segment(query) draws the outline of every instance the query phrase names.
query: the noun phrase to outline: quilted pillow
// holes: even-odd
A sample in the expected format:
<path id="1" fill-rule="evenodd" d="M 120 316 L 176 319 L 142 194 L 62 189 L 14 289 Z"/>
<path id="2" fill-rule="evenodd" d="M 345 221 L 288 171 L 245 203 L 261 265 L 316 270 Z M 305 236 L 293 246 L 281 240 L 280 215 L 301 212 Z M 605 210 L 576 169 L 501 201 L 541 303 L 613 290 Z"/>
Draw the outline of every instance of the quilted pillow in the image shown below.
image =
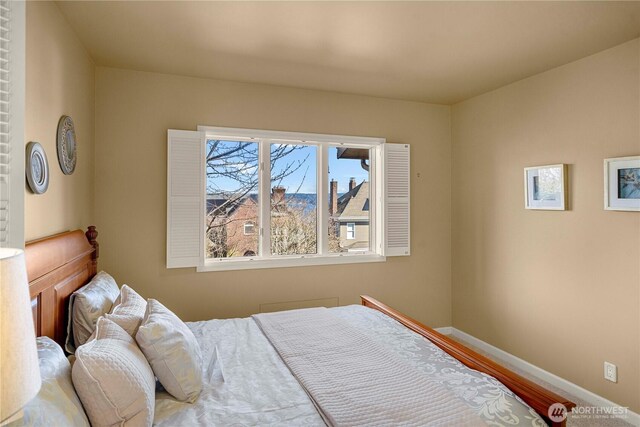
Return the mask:
<path id="1" fill-rule="evenodd" d="M 200 348 L 191 330 L 173 313 L 156 300 L 149 298 L 145 315 L 136 335 L 136 340 L 151 366 L 156 376 L 166 391 L 180 401 L 195 402 L 202 388 L 202 357 Z"/>
<path id="2" fill-rule="evenodd" d="M 73 354 L 77 348 L 86 342 L 91 336 L 94 330 L 98 318 L 109 311 L 120 292 L 116 283 L 112 276 L 101 270 L 89 283 L 76 291 L 71 295 L 69 303 L 69 316 L 67 340 L 64 346 L 68 352 Z"/>
<path id="3" fill-rule="evenodd" d="M 132 337 L 118 325 L 102 316 L 97 323 L 95 335 L 93 339 L 77 349 L 72 370 L 73 383 L 93 427 L 112 426 L 116 425 L 129 427 L 152 426 L 155 407 L 155 377 L 148 363 Z"/>
<path id="4" fill-rule="evenodd" d="M 104 315 L 105 317 L 117 324 L 134 337 L 143 318 L 146 310 L 147 302 L 129 286 L 123 285 L 121 289 L 120 294 L 114 303 L 110 313 Z"/>
<path id="5" fill-rule="evenodd" d="M 71 375 L 71 366 L 62 349 L 56 342 L 47 337 L 37 337 L 37 343 L 39 367 L 42 380 L 42 385 L 36 397 L 29 402 L 24 408 L 24 417 L 14 424 L 10 422 L 9 426 L 19 425 L 24 426 L 68 426 L 89 427 L 89 423 L 79 399 L 73 387 Z"/>

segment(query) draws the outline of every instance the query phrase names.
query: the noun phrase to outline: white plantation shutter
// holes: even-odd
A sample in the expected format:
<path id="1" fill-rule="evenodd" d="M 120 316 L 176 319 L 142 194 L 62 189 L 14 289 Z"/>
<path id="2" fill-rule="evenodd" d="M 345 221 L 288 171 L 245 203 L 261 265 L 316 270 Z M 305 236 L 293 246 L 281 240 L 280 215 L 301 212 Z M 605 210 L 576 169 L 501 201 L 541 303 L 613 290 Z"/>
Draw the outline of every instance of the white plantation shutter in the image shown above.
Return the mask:
<path id="1" fill-rule="evenodd" d="M 386 143 L 384 147 L 384 184 L 385 188 L 384 217 L 385 246 L 384 251 L 384 256 L 399 256 L 410 255 L 410 172 L 409 168 L 410 158 L 410 149 L 408 144 L 390 144 Z"/>
<path id="2" fill-rule="evenodd" d="M 25 180 L 24 167 L 24 92 L 25 58 L 24 54 L 25 44 L 25 3 L 3 0 L 0 3 L 0 247 L 16 247 L 20 248 L 24 246 L 24 184 Z"/>
<path id="3" fill-rule="evenodd" d="M 198 267 L 204 258 L 204 225 L 205 175 L 204 166 L 205 136 L 203 132 L 193 131 L 169 130 L 168 134 L 167 209 L 167 268 L 192 267 Z"/>

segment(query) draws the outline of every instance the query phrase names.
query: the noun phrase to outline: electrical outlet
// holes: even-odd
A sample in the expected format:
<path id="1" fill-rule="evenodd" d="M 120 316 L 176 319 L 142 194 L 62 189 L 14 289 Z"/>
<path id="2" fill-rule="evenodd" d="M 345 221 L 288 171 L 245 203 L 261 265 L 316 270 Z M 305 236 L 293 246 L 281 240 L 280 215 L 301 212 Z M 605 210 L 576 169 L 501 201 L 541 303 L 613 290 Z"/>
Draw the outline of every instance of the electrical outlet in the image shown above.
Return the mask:
<path id="1" fill-rule="evenodd" d="M 604 378 L 615 383 L 617 382 L 617 367 L 615 364 L 608 362 L 604 361 Z"/>

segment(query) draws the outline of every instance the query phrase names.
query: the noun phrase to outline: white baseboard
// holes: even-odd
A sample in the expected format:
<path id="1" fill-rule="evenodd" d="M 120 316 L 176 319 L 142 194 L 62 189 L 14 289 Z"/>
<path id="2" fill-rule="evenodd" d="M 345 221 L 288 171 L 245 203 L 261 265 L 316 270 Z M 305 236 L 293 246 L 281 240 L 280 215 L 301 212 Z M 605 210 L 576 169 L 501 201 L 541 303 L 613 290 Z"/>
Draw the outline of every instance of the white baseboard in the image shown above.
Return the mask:
<path id="1" fill-rule="evenodd" d="M 602 407 L 609 406 L 621 406 L 617 404 L 556 375 L 542 369 L 526 361 L 453 327 L 444 327 L 434 329 L 443 334 L 459 338 L 464 341 L 489 354 L 497 359 L 501 360 L 527 373 L 567 392 L 580 399 L 585 401 L 594 406 Z M 628 409 L 626 421 L 634 425 L 640 426 L 640 415 Z"/>

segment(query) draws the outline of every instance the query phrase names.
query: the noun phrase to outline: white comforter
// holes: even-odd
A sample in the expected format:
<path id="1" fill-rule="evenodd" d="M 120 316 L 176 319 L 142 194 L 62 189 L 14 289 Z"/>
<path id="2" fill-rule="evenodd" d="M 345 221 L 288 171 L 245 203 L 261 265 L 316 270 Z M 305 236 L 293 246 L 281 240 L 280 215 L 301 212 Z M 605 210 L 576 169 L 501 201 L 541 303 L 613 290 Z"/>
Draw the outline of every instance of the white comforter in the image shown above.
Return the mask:
<path id="1" fill-rule="evenodd" d="M 160 426 L 249 426 L 262 425 L 323 426 L 324 422 L 306 393 L 251 318 L 188 323 L 199 342 L 203 353 L 205 384 L 201 396 L 194 404 L 178 402 L 165 392 L 157 393 L 154 424 Z M 361 306 L 348 306 L 331 309 L 333 313 L 347 320 L 354 326 L 401 357 L 416 368 L 428 374 L 430 380 L 446 386 L 488 425 L 522 425 L 541 426 L 545 424 L 537 414 L 497 380 L 466 367 L 428 341 L 381 313 Z"/>

